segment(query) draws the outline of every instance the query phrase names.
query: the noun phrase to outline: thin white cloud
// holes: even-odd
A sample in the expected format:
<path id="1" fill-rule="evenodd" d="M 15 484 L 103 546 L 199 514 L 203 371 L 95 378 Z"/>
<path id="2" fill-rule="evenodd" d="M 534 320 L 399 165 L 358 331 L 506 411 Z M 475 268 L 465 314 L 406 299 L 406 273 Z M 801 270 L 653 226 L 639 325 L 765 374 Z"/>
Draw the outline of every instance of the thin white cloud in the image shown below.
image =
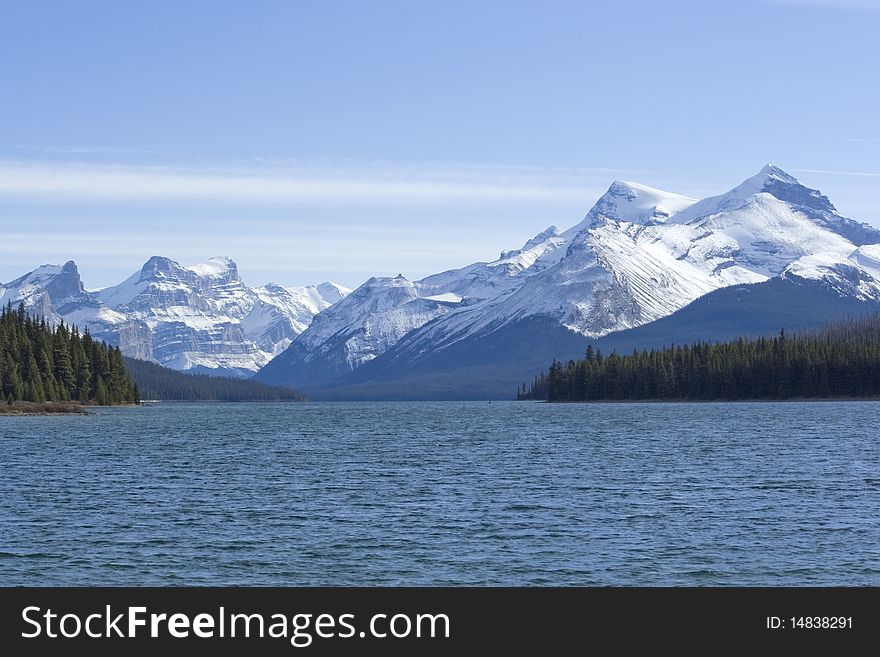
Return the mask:
<path id="1" fill-rule="evenodd" d="M 170 155 L 170 153 L 165 153 L 160 151 L 148 150 L 124 147 L 106 146 L 92 146 L 88 147 L 74 146 L 63 147 L 61 146 L 35 146 L 24 144 L 17 144 L 13 148 L 20 151 L 31 151 L 36 153 L 70 155 Z"/>
<path id="2" fill-rule="evenodd" d="M 848 171 L 829 170 L 817 169 L 792 169 L 792 171 L 799 173 L 809 173 L 848 176 L 861 177 L 880 177 L 880 172 L 870 172 Z"/>
<path id="3" fill-rule="evenodd" d="M 602 189 L 541 181 L 505 180 L 497 175 L 473 176 L 462 179 L 426 179 L 421 172 L 366 177 L 347 172 L 320 172 L 313 174 L 299 170 L 286 173 L 204 171 L 163 167 L 142 167 L 40 164 L 16 162 L 0 162 L 0 195 L 45 200 L 139 201 L 160 200 L 189 200 L 214 203 L 232 202 L 261 203 L 334 202 L 371 202 L 430 203 L 466 200 L 493 201 L 542 200 L 584 200 Z"/>
<path id="4" fill-rule="evenodd" d="M 880 10 L 880 0 L 764 0 L 768 2 L 775 4 L 818 7 L 833 9 L 877 10 Z"/>
<path id="5" fill-rule="evenodd" d="M 325 233 L 305 234 L 236 235 L 227 237 L 201 233 L 167 234 L 143 233 L 119 236 L 97 234 L 24 232 L 4 234 L 0 242 L 0 282 L 9 281 L 42 264 L 60 264 L 72 258 L 77 262 L 85 284 L 92 288 L 117 284 L 134 272 L 152 255 L 165 255 L 185 265 L 203 261 L 214 255 L 228 255 L 235 260 L 244 279 L 252 285 L 272 280 L 285 284 L 313 283 L 330 277 L 348 285 L 358 285 L 369 276 L 402 272 L 411 277 L 493 257 L 493 250 L 487 247 L 492 241 L 488 236 L 465 243 L 447 241 L 441 229 L 425 235 L 395 235 L 396 240 L 390 240 L 388 233 L 340 235 L 329 229 Z M 327 276 L 291 277 L 287 272 L 327 272 Z M 95 268 L 100 265 L 114 269 L 115 273 L 95 275 Z"/>

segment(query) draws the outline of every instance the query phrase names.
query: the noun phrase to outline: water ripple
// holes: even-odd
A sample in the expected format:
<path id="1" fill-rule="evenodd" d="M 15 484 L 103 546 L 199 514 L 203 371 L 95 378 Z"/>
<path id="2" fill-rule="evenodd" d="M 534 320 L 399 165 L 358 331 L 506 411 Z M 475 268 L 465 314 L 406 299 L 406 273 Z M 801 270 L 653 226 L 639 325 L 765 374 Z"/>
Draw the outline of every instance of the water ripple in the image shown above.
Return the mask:
<path id="1" fill-rule="evenodd" d="M 496 403 L 170 404 L 134 409 L 109 409 L 89 418 L 0 417 L 0 584 L 413 585 L 880 585 L 880 445 L 876 439 L 880 403 L 632 404 L 561 405 Z"/>

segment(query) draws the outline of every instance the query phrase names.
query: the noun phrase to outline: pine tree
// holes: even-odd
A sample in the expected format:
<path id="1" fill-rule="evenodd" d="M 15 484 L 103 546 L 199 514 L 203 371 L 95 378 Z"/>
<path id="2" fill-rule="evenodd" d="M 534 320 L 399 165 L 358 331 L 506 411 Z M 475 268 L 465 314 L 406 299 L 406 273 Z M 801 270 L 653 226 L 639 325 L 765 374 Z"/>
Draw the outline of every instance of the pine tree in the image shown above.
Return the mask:
<path id="1" fill-rule="evenodd" d="M 86 403 L 97 401 L 97 389 L 99 382 L 103 387 L 102 399 L 107 403 L 130 403 L 138 401 L 137 390 L 126 369 L 118 347 L 110 348 L 104 343 L 95 342 L 88 333 L 81 336 L 75 327 L 68 327 L 62 322 L 54 329 L 41 318 L 29 317 L 21 304 L 15 311 L 9 303 L 0 313 L 0 396 L 9 403 L 21 400 L 34 402 L 71 400 Z"/>

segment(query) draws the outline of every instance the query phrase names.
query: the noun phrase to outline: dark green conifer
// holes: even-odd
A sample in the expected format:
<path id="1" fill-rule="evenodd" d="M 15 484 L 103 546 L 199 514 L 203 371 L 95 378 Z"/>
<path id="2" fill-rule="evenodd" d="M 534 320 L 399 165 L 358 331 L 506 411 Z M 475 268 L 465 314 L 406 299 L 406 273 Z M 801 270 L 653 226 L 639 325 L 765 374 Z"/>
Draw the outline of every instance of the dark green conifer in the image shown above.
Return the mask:
<path id="1" fill-rule="evenodd" d="M 880 396 L 880 314 L 843 321 L 814 332 L 793 336 L 782 330 L 775 337 L 737 340 L 726 343 L 700 343 L 657 350 L 637 351 L 624 357 L 614 353 L 606 358 L 588 346 L 583 360 L 563 365 L 555 360 L 547 375 L 542 374 L 536 377 L 530 389 L 518 392 L 519 399 L 549 399 L 553 401 L 668 399 L 779 399 L 821 397 L 857 397 Z"/>
<path id="2" fill-rule="evenodd" d="M 63 322 L 54 328 L 41 319 L 29 317 L 21 304 L 15 311 L 10 304 L 0 312 L 0 396 L 10 403 L 20 400 L 37 402 L 71 400 L 83 403 L 97 402 L 98 384 L 103 388 L 102 399 L 104 403 L 131 403 L 137 401 L 137 391 L 126 369 L 119 349 L 96 342 L 87 333 L 81 337 L 75 327 L 68 327 Z"/>

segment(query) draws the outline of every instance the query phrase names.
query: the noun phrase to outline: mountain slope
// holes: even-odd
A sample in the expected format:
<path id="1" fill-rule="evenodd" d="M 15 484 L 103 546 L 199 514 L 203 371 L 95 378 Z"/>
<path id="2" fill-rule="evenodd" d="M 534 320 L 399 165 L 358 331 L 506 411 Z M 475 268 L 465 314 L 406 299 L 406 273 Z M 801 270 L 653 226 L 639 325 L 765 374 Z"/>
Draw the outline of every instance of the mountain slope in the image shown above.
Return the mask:
<path id="1" fill-rule="evenodd" d="M 605 353 L 628 353 L 635 349 L 652 348 L 703 341 L 727 341 L 743 336 L 776 335 L 782 327 L 788 331 L 812 329 L 834 320 L 880 311 L 880 302 L 843 296 L 819 281 L 778 277 L 762 283 L 731 286 L 711 292 L 672 314 L 648 324 L 596 338 L 589 338 L 563 327 L 549 318 L 537 316 L 500 327 L 494 331 L 477 334 L 438 351 L 414 353 L 410 338 L 403 340 L 394 348 L 351 374 L 335 386 L 314 391 L 310 396 L 317 400 L 409 399 L 413 400 L 468 399 L 511 399 L 520 383 L 530 383 L 536 374 L 545 371 L 554 359 L 564 361 L 581 358 L 588 343 Z"/>
<path id="2" fill-rule="evenodd" d="M 288 388 L 273 386 L 254 381 L 238 378 L 192 374 L 169 369 L 152 362 L 123 357 L 125 366 L 138 388 L 142 400 L 183 401 L 304 401 L 305 397 L 298 391 Z"/>
<path id="3" fill-rule="evenodd" d="M 814 285 L 842 300 L 843 305 L 874 304 L 880 297 L 880 231 L 840 215 L 824 194 L 806 187 L 779 168 L 768 165 L 726 193 L 698 200 L 631 182 L 615 181 L 580 222 L 563 232 L 552 225 L 515 250 L 503 251 L 497 259 L 435 274 L 413 282 L 402 276 L 370 279 L 353 292 L 332 284 L 295 288 L 271 284 L 252 289 L 243 283 L 234 262 L 222 257 L 188 267 L 157 255 L 121 284 L 95 292 L 85 290 L 74 262 L 41 268 L 0 287 L 0 302 L 20 303 L 56 323 L 62 320 L 88 329 L 96 337 L 121 346 L 125 354 L 182 370 L 248 376 L 313 392 L 420 376 L 467 366 L 463 353 L 482 370 L 484 378 L 501 377 L 502 363 L 528 364 L 552 344 L 554 354 L 613 335 L 649 335 L 636 333 L 721 290 L 775 281 Z M 757 308 L 768 321 L 778 321 L 778 309 Z M 824 298 L 816 301 L 819 306 L 838 307 Z M 727 325 L 736 325 L 740 318 L 723 318 Z M 809 308 L 802 307 L 799 318 L 811 316 Z"/>
<path id="4" fill-rule="evenodd" d="M 521 249 L 503 252 L 497 260 L 448 271 L 413 282 L 400 275 L 394 278 L 371 278 L 342 301 L 316 316 L 313 324 L 296 339 L 287 350 L 261 370 L 255 378 L 271 383 L 289 383 L 294 379 L 311 389 L 332 384 L 385 351 L 406 335 L 445 315 L 465 311 L 472 305 L 510 293 L 520 284 L 520 280 L 543 270 L 559 259 L 558 249 L 565 241 L 552 226 L 527 242 Z"/>
<path id="5" fill-rule="evenodd" d="M 372 279 L 343 302 L 327 310 L 287 350 L 256 375 L 259 380 L 297 385 L 312 390 L 362 383 L 367 374 L 377 381 L 387 377 L 380 368 L 424 368 L 433 357 L 448 359 L 458 343 L 488 345 L 508 327 L 526 323 L 509 333 L 541 340 L 558 328 L 592 339 L 656 322 L 715 290 L 781 278 L 815 281 L 840 296 L 867 303 L 880 299 L 880 231 L 841 216 L 823 194 L 806 187 L 778 168 L 768 165 L 729 192 L 699 201 L 634 183 L 615 181 L 579 224 L 564 232 L 551 228 L 493 262 L 481 263 L 404 284 L 406 295 L 390 296 Z M 526 359 L 527 347 L 514 340 L 507 352 Z M 382 330 L 393 316 L 394 330 Z"/>

